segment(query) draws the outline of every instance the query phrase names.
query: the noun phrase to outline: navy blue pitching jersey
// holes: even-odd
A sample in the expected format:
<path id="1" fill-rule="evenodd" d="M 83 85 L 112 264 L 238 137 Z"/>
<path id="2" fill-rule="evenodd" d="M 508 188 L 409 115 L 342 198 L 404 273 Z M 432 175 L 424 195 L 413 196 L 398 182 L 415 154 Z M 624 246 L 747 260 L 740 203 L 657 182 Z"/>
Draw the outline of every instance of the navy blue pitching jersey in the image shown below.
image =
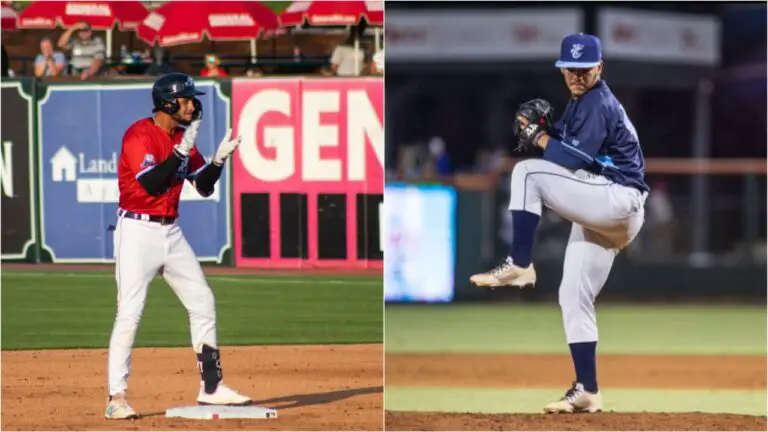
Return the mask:
<path id="1" fill-rule="evenodd" d="M 645 173 L 644 159 L 637 133 L 623 107 L 610 90 L 605 81 L 601 80 L 591 89 L 581 96 L 570 100 L 561 118 L 554 126 L 557 136 L 551 137 L 544 153 L 544 159 L 571 169 L 581 169 L 602 175 L 616 183 L 646 191 L 650 190 L 644 179 Z"/>

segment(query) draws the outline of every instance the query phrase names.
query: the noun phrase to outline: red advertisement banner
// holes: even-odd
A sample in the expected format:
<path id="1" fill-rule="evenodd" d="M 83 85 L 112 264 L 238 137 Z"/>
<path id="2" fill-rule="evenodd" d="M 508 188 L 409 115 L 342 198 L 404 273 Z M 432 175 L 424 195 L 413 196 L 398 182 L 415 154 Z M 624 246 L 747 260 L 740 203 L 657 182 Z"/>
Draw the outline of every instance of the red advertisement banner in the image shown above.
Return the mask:
<path id="1" fill-rule="evenodd" d="M 383 80 L 378 78 L 350 79 L 237 79 L 233 81 L 233 134 L 241 134 L 244 140 L 232 160 L 236 266 L 285 268 L 304 267 L 347 268 L 382 268 L 378 215 L 383 196 L 384 173 Z"/>

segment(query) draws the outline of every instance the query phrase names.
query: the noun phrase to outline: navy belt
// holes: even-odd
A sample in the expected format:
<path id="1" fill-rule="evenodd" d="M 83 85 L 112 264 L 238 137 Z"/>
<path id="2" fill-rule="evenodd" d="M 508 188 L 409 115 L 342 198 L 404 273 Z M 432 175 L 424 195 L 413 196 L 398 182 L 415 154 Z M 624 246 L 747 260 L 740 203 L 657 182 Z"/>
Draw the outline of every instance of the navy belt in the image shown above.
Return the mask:
<path id="1" fill-rule="evenodd" d="M 162 225 L 168 225 L 172 224 L 176 221 L 177 217 L 159 216 L 154 216 L 145 214 L 141 214 L 128 211 L 121 209 L 117 212 L 119 217 L 129 218 L 132 219 L 152 222 L 159 223 Z"/>

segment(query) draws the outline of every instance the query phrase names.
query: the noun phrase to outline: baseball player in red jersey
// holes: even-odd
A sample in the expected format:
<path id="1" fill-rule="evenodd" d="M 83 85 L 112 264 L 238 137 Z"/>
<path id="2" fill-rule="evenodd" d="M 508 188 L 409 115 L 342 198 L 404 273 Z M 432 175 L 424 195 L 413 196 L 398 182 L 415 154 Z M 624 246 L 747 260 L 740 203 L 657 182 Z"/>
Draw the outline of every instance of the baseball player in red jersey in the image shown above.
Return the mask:
<path id="1" fill-rule="evenodd" d="M 201 376 L 200 390 L 197 400 L 200 405 L 251 405 L 251 399 L 224 385 L 217 341 L 215 303 L 213 294 L 205 279 L 201 266 L 177 223 L 179 200 L 185 181 L 190 181 L 201 195 L 210 197 L 221 174 L 224 164 L 240 143 L 240 138 L 230 139 L 231 128 L 221 143 L 211 163 L 207 162 L 194 146 L 204 110 L 196 96 L 204 94 L 196 89 L 192 78 L 184 74 L 172 73 L 159 78 L 153 85 L 154 116 L 138 120 L 125 131 L 118 167 L 120 197 L 117 222 L 114 233 L 117 291 L 117 314 L 110 340 L 108 362 L 109 397 L 105 417 L 109 419 L 138 419 L 138 414 L 126 401 L 127 381 L 130 371 L 132 350 L 150 282 L 160 272 L 188 311 L 192 344 L 196 353 Z"/>

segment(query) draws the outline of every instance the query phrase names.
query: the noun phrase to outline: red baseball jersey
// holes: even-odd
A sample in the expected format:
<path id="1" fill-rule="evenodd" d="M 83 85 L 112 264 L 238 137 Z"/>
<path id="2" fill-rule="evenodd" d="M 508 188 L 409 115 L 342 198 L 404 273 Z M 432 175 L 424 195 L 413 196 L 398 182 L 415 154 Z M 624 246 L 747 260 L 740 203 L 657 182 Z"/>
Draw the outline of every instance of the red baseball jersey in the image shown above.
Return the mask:
<path id="1" fill-rule="evenodd" d="M 205 159 L 198 151 L 196 147 L 192 149 L 188 157 L 180 166 L 168 189 L 158 196 L 152 196 L 139 184 L 138 177 L 152 169 L 156 164 L 161 163 L 172 155 L 174 146 L 180 142 L 184 133 L 184 128 L 176 128 L 172 135 L 154 124 L 153 118 L 144 118 L 131 125 L 124 134 L 118 167 L 119 197 L 119 208 L 135 213 L 166 217 L 177 217 L 180 198 L 185 178 L 191 180 L 193 176 L 199 173 L 206 165 Z"/>

